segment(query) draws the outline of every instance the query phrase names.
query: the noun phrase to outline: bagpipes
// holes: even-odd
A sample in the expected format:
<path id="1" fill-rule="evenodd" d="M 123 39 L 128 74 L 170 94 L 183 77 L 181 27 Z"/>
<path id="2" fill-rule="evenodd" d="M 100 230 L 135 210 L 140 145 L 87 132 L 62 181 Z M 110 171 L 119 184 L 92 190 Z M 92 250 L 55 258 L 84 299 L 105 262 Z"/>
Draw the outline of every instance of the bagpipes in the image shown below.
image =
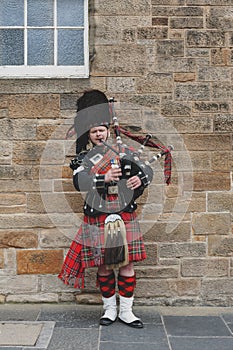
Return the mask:
<path id="1" fill-rule="evenodd" d="M 112 97 L 109 101 L 109 105 L 111 116 L 112 114 L 113 125 L 119 152 L 115 152 L 119 154 L 121 161 L 121 166 L 124 174 L 126 169 L 128 171 L 128 175 L 132 176 L 137 174 L 139 169 L 142 165 L 140 158 L 144 150 L 145 146 L 162 150 L 150 159 L 144 162 L 147 166 L 165 156 L 164 165 L 164 176 L 166 184 L 169 185 L 171 181 L 171 164 L 172 162 L 171 151 L 175 148 L 171 145 L 167 147 L 152 141 L 152 135 L 148 133 L 145 137 L 143 136 L 138 136 L 131 133 L 127 130 L 119 126 L 118 119 L 115 112 L 114 103 L 115 101 Z M 141 144 L 140 148 L 136 151 L 132 152 L 131 157 L 121 152 L 122 148 L 122 144 L 121 133 L 127 137 Z M 114 151 L 114 149 L 105 142 L 102 142 L 107 146 L 111 148 Z M 128 168 L 130 167 L 129 163 L 133 164 L 131 170 Z M 129 170 L 131 172 L 129 175 Z"/>
<path id="2" fill-rule="evenodd" d="M 145 146 L 162 150 L 158 154 L 154 155 L 150 160 L 143 162 L 147 165 L 159 160 L 165 155 L 164 164 L 164 179 L 166 184 L 169 185 L 171 181 L 172 160 L 171 151 L 175 148 L 171 145 L 167 147 L 152 141 L 152 135 L 147 133 L 146 137 L 133 134 L 129 131 L 120 126 L 119 127 L 118 119 L 116 115 L 114 105 L 115 101 L 114 98 L 109 98 L 109 107 L 110 113 L 112 117 L 114 130 L 118 151 L 107 143 L 103 142 L 106 146 L 119 156 L 121 160 L 121 166 L 123 171 L 124 177 L 136 175 L 138 173 L 140 158 L 144 150 Z M 141 144 L 140 148 L 132 153 L 131 157 L 130 157 L 124 153 L 122 144 L 121 133 L 125 136 Z M 66 134 L 66 139 L 70 138 L 76 133 L 74 124 L 68 130 Z M 71 162 L 72 166 L 70 167 L 74 170 L 76 167 L 76 163 L 77 161 L 75 157 Z"/>

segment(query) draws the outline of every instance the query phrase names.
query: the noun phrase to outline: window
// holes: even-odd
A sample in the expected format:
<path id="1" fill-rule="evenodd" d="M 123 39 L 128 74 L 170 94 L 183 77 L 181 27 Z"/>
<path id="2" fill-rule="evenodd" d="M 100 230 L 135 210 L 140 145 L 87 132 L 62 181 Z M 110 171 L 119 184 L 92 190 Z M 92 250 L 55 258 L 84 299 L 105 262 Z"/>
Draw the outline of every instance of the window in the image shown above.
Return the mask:
<path id="1" fill-rule="evenodd" d="M 31 78 L 42 77 L 47 78 L 54 77 L 88 77 L 89 69 L 88 30 L 88 0 L 0 0 L 0 78 Z"/>

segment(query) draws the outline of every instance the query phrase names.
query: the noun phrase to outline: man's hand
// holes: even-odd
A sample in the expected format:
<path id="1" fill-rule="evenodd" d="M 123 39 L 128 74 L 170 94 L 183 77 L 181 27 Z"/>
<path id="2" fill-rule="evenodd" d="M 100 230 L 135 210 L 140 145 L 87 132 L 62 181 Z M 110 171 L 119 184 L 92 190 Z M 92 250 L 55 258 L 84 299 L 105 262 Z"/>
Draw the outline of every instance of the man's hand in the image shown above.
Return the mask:
<path id="1" fill-rule="evenodd" d="M 132 177 L 128 179 L 126 183 L 128 189 L 129 188 L 133 190 L 141 186 L 142 183 L 140 178 L 139 177 L 135 175 L 135 176 Z"/>
<path id="2" fill-rule="evenodd" d="M 105 175 L 105 182 L 108 183 L 112 181 L 116 182 L 119 181 L 119 180 L 122 175 L 121 168 L 112 168 L 110 169 L 109 169 Z"/>

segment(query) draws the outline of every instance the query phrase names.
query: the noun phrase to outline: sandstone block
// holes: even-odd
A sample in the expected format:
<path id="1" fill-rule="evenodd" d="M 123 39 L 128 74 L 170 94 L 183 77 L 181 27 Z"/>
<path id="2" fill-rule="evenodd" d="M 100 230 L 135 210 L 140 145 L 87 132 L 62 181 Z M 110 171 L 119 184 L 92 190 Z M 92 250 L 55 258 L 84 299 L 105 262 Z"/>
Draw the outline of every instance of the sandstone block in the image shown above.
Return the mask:
<path id="1" fill-rule="evenodd" d="M 215 235 L 219 234 L 220 235 L 225 235 L 230 234 L 231 230 L 231 218 L 230 213 L 193 213 L 192 220 L 192 229 L 194 234 L 198 234 L 198 235 L 202 234 L 209 235 L 213 234 Z"/>
<path id="2" fill-rule="evenodd" d="M 40 280 L 41 292 L 44 293 L 59 293 L 59 294 L 63 292 L 66 293 L 72 293 L 77 292 L 77 289 L 75 289 L 70 286 L 65 285 L 57 276 L 57 274 L 55 275 L 45 274 L 40 276 Z"/>
<path id="3" fill-rule="evenodd" d="M 226 257 L 233 256 L 233 238 L 230 236 L 210 235 L 208 241 L 208 247 L 209 255 L 214 256 L 222 256 Z"/>
<path id="4" fill-rule="evenodd" d="M 0 276 L 0 293 L 4 293 L 5 295 L 10 293 L 11 294 L 15 293 L 18 294 L 22 293 L 22 291 L 25 293 L 37 293 L 38 291 L 38 276 L 23 276 L 15 275 L 17 276 L 9 275 L 5 276 Z"/>
<path id="5" fill-rule="evenodd" d="M 223 152 L 219 151 L 221 152 L 214 152 L 211 154 L 211 158 L 212 168 L 214 171 L 230 171 L 230 170 L 232 166 L 232 152 Z"/>
<path id="6" fill-rule="evenodd" d="M 152 107 L 158 106 L 160 102 L 160 98 L 158 94 L 144 94 L 140 95 L 127 95 L 120 97 L 123 99 L 125 99 L 130 103 L 137 106 L 137 105 L 141 106 Z"/>
<path id="7" fill-rule="evenodd" d="M 183 101 L 190 100 L 196 100 L 200 101 L 205 100 L 209 100 L 210 98 L 210 88 L 209 84 L 195 83 L 191 84 L 187 84 L 177 83 L 175 90 L 175 95 L 178 101 L 179 100 L 185 100 Z"/>
<path id="8" fill-rule="evenodd" d="M 194 111 L 206 113 L 218 112 L 223 111 L 221 112 L 225 112 L 229 111 L 230 107 L 228 103 L 224 102 L 220 103 L 216 102 L 195 102 L 194 105 Z"/>
<path id="9" fill-rule="evenodd" d="M 207 18 L 207 28 L 214 29 L 220 29 L 226 31 L 232 30 L 233 28 L 232 18 L 231 17 L 227 15 L 228 9 L 228 7 L 224 7 L 223 4 L 219 9 L 216 5 L 216 7 L 212 7 L 209 12 Z"/>
<path id="10" fill-rule="evenodd" d="M 214 125 L 215 130 L 218 132 L 231 132 L 233 128 L 233 114 L 220 114 L 215 116 Z"/>
<path id="11" fill-rule="evenodd" d="M 12 136 L 14 140 L 34 140 L 36 136 L 36 124 L 37 124 L 34 120 L 30 119 L 12 119 Z"/>
<path id="12" fill-rule="evenodd" d="M 39 118 L 59 118 L 59 95 L 53 94 L 19 94 L 14 95 L 8 95 L 9 115 L 10 118 L 34 118 L 32 119 Z"/>
<path id="13" fill-rule="evenodd" d="M 167 232 L 166 228 L 167 224 L 164 222 L 157 222 L 152 226 L 150 225 L 148 230 L 147 231 L 145 227 L 143 230 L 145 232 L 145 236 L 144 236 L 146 240 L 157 242 L 168 242 L 175 241 L 179 242 L 182 241 L 186 241 L 190 239 L 190 224 L 186 222 L 182 222 L 177 225 L 176 221 L 174 224 L 175 228 L 172 232 Z"/>
<path id="14" fill-rule="evenodd" d="M 26 201 L 24 200 L 26 199 L 25 194 L 0 194 L 0 206 L 9 206 L 24 205 Z"/>
<path id="15" fill-rule="evenodd" d="M 182 116 L 182 117 L 191 115 L 191 104 L 189 103 L 183 102 L 165 101 L 162 105 L 161 111 L 162 115 L 167 116 L 176 116 L 178 117 Z M 181 73 L 179 74 L 183 75 L 183 73 Z M 184 75 L 186 75 L 185 73 Z"/>
<path id="16" fill-rule="evenodd" d="M 233 210 L 233 193 L 229 192 L 211 192 L 207 194 L 207 203 L 208 211 L 213 212 L 225 212 L 227 211 L 232 212 Z"/>
<path id="17" fill-rule="evenodd" d="M 17 252 L 17 274 L 55 274 L 60 272 L 63 261 L 63 250 L 21 250 Z"/>
<path id="18" fill-rule="evenodd" d="M 231 59 L 231 50 L 228 48 L 214 48 L 212 49 L 211 50 L 211 63 L 216 66 L 226 66 L 230 65 Z"/>
<path id="19" fill-rule="evenodd" d="M 32 167 L 28 166 L 15 165 L 13 166 L 5 165 L 7 166 L 2 165 L 1 167 L 0 165 L 0 176 L 2 180 L 15 180 L 16 178 L 19 183 L 22 179 L 26 180 L 27 179 L 31 179 L 31 181 L 33 176 L 32 173 Z M 2 186 L 2 191 L 4 187 L 5 186 Z M 11 181 L 13 186 L 13 182 L 15 181 Z"/>
<path id="20" fill-rule="evenodd" d="M 10 215 L 2 214 L 1 216 L 0 214 L 1 229 L 19 229 L 23 228 L 23 229 L 27 228 L 48 227 L 54 227 L 54 224 L 52 224 L 48 216 L 43 214 L 39 215 L 35 214 L 26 214 Z"/>
<path id="21" fill-rule="evenodd" d="M 224 81 L 231 81 L 230 68 L 226 67 L 199 67 L 198 72 L 198 80 L 201 81 L 219 81 L 217 82 Z"/>
<path id="22" fill-rule="evenodd" d="M 220 47 L 225 46 L 225 33 L 222 31 L 202 30 L 204 31 L 196 30 L 188 30 L 187 35 L 187 46 L 190 47 Z"/>
<path id="23" fill-rule="evenodd" d="M 135 269 L 137 277 L 138 278 L 159 278 L 178 278 L 179 271 L 178 266 L 174 267 L 157 266 L 153 267 L 148 266 L 144 267 L 143 266 L 137 267 L 136 265 Z"/>
<path id="24" fill-rule="evenodd" d="M 55 132 L 56 128 L 56 126 L 54 125 L 45 125 L 43 126 L 37 126 L 36 130 L 37 140 L 46 140 L 50 139 L 51 135 Z"/>
<path id="25" fill-rule="evenodd" d="M 196 74 L 194 73 L 175 73 L 174 76 L 174 81 L 177 82 L 182 82 L 195 81 L 196 79 Z"/>
<path id="26" fill-rule="evenodd" d="M 208 48 L 186 48 L 186 53 L 188 57 L 196 57 L 198 62 L 199 58 L 207 58 L 207 57 L 209 58 L 210 53 L 210 49 Z"/>
<path id="27" fill-rule="evenodd" d="M 132 43 L 136 41 L 136 32 L 138 27 L 146 26 L 151 27 L 151 20 L 149 16 L 145 16 L 141 15 L 136 17 L 134 16 L 114 16 L 105 14 L 104 16 L 95 17 L 95 45 L 116 45 L 121 44 L 125 42 Z"/>
<path id="28" fill-rule="evenodd" d="M 36 248 L 38 245 L 38 239 L 37 234 L 32 231 L 28 230 L 22 230 L 24 231 L 18 230 L 8 230 L 2 231 L 1 229 L 0 234 L 0 247 L 3 248 L 15 247 L 16 248 Z"/>
<path id="29" fill-rule="evenodd" d="M 164 213 L 172 213 L 175 207 L 176 214 L 177 213 L 182 213 L 185 211 L 186 214 L 191 212 L 202 212 L 206 210 L 206 201 L 205 194 L 200 194 L 200 196 L 197 195 L 199 194 L 193 193 L 191 197 L 190 195 L 185 196 L 184 194 L 183 198 L 171 198 L 167 199 L 164 205 L 163 210 Z"/>
<path id="30" fill-rule="evenodd" d="M 33 176 L 35 178 L 39 178 L 46 180 L 50 179 L 54 179 L 56 182 L 57 180 L 56 179 L 65 178 L 70 177 L 72 174 L 72 170 L 67 166 L 55 165 L 57 164 L 51 165 L 47 164 L 49 165 L 44 164 L 46 165 L 41 165 L 38 167 L 34 167 L 34 171 Z"/>
<path id="31" fill-rule="evenodd" d="M 230 82 L 217 82 L 212 84 L 212 98 L 218 100 L 232 100 L 233 98 L 233 84 Z"/>
<path id="32" fill-rule="evenodd" d="M 145 260 L 135 263 L 137 265 L 156 265 L 157 263 L 157 244 L 152 244 L 146 243 L 145 246 L 146 253 L 147 257 L 146 260 Z"/>
<path id="33" fill-rule="evenodd" d="M 205 257 L 206 253 L 206 244 L 201 242 L 196 243 L 196 242 L 192 243 L 162 243 L 159 248 L 159 258 L 172 258 L 191 257 Z"/>
<path id="34" fill-rule="evenodd" d="M 195 17 L 202 17 L 203 15 L 203 9 L 199 7 L 189 6 L 153 6 L 152 9 L 152 16 L 160 16 L 179 17 L 190 17 L 188 16 Z M 168 4 L 171 5 L 176 5 L 174 4 L 176 3 L 172 2 Z M 164 1 L 161 5 L 165 5 Z"/>
<path id="35" fill-rule="evenodd" d="M 196 28 L 200 29 L 203 28 L 203 18 L 201 17 L 178 17 L 176 18 L 171 18 L 170 25 L 171 28 L 176 29 L 185 29 L 189 28 L 192 29 Z"/>
<path id="36" fill-rule="evenodd" d="M 112 2 L 110 1 L 99 0 L 97 5 L 95 9 L 97 14 L 100 15 L 106 15 L 106 13 L 110 13 L 113 15 L 124 15 L 134 16 L 149 15 L 150 13 L 150 1 L 148 0 L 143 1 L 143 2 L 139 0 L 130 0 L 126 2 L 124 0 L 120 0 L 117 4 L 117 6 L 112 6 Z"/>
<path id="37" fill-rule="evenodd" d="M 58 301 L 58 295 L 54 293 L 38 293 L 36 294 L 15 294 L 6 296 L 6 302 L 9 303 L 57 303 Z"/>
<path id="38" fill-rule="evenodd" d="M 157 57 L 155 61 L 155 67 L 157 71 L 158 69 L 160 73 L 169 73 L 173 72 L 175 73 L 180 72 L 178 73 L 194 72 L 195 68 L 196 62 L 194 58 L 171 57 Z M 192 98 L 190 98 L 191 102 Z"/>
<path id="39" fill-rule="evenodd" d="M 198 135 L 185 134 L 187 135 L 183 135 L 184 142 L 186 146 L 189 150 L 198 151 L 204 151 L 208 150 L 211 151 L 215 151 L 218 149 L 229 151 L 231 151 L 231 136 L 228 134 L 223 135 L 219 134 L 213 135 L 209 134 L 205 135 L 202 134 Z"/>
<path id="40" fill-rule="evenodd" d="M 197 133 L 209 133 L 213 131 L 213 122 L 211 117 L 207 117 L 203 118 L 201 115 L 200 117 L 188 118 L 183 118 L 185 117 L 173 119 L 173 123 L 176 130 L 180 133 L 192 133 L 190 132 Z"/>
<path id="41" fill-rule="evenodd" d="M 184 258 L 182 261 L 181 268 L 181 275 L 185 277 L 219 277 L 228 276 L 228 274 L 229 264 L 228 259 L 218 258 L 214 259 L 216 258 L 204 259 L 205 258 L 188 259 Z"/>
<path id="42" fill-rule="evenodd" d="M 135 79 L 133 78 L 117 78 L 113 77 L 111 78 L 107 78 L 107 86 L 109 91 L 111 91 L 119 93 L 134 93 L 135 91 Z"/>
<path id="43" fill-rule="evenodd" d="M 168 26 L 168 18 L 166 17 L 152 17 L 152 25 L 155 26 Z"/>
<path id="44" fill-rule="evenodd" d="M 83 203 L 83 199 L 81 194 L 77 192 L 73 193 L 43 193 L 42 195 L 33 193 L 27 195 L 27 208 L 29 213 L 43 213 L 48 212 L 46 213 L 53 212 L 57 213 L 74 212 L 72 211 L 79 212 L 82 210 Z"/>
<path id="45" fill-rule="evenodd" d="M 183 40 L 160 40 L 157 44 L 157 56 L 166 57 L 176 56 L 180 56 L 180 57 L 184 56 L 184 44 Z"/>
<path id="46" fill-rule="evenodd" d="M 147 76 L 142 78 L 137 78 L 136 83 L 137 81 L 137 89 L 138 93 L 142 93 L 142 92 L 146 93 L 159 92 L 168 92 L 172 91 L 173 82 L 172 81 L 172 76 L 173 75 L 169 74 L 152 73 Z"/>
<path id="47" fill-rule="evenodd" d="M 45 144 L 41 142 L 28 141 L 24 141 L 22 142 L 17 142 L 14 144 L 13 153 L 13 159 L 14 163 L 19 164 L 33 164 L 37 163 L 38 164 L 39 162 L 45 146 Z"/>
<path id="48" fill-rule="evenodd" d="M 205 279 L 202 281 L 201 290 L 202 295 L 209 297 L 213 297 L 214 296 L 219 297 L 228 295 L 232 295 L 233 281 L 232 279 L 222 278 L 214 278 L 216 279 L 210 278 L 212 279 Z M 223 287 L 224 285 L 224 289 Z"/>
<path id="49" fill-rule="evenodd" d="M 92 66 L 92 74 L 100 76 L 139 76 L 144 74 L 146 64 L 145 49 L 144 47 L 137 45 L 131 45 L 131 48 L 127 45 L 123 45 L 119 46 L 98 46 L 96 49 L 96 56 Z"/>
<path id="50" fill-rule="evenodd" d="M 0 180 L 1 191 L 5 193 L 8 192 L 33 192 L 44 191 L 49 192 L 47 191 L 52 191 L 52 182 L 48 180 L 43 182 L 43 187 L 44 188 L 40 187 L 40 183 L 38 181 L 28 180 L 19 180 L 15 181 L 3 179 L 4 180 Z M 13 180 L 16 179 L 14 175 Z"/>
<path id="51" fill-rule="evenodd" d="M 141 27 L 143 28 L 138 28 L 137 33 L 138 40 L 153 40 L 166 39 L 168 35 L 168 29 L 164 27 Z"/>
<path id="52" fill-rule="evenodd" d="M 214 172 L 216 171 L 211 172 L 205 171 L 207 172 L 195 172 L 192 174 L 185 173 L 184 176 L 184 190 L 188 190 L 192 189 L 196 191 L 225 191 L 230 190 L 231 186 L 230 173 L 224 172 Z"/>
<path id="53" fill-rule="evenodd" d="M 170 283 L 170 287 L 175 295 L 182 296 L 186 296 L 199 295 L 200 293 L 201 284 L 199 279 L 182 279 L 184 280 L 179 280 L 171 282 Z"/>
<path id="54" fill-rule="evenodd" d="M 102 298 L 101 294 L 97 293 L 80 293 L 82 294 L 77 294 L 75 297 L 77 303 L 80 304 L 98 304 L 96 305 L 101 304 L 102 306 Z"/>
<path id="55" fill-rule="evenodd" d="M 173 293 L 170 288 L 170 284 L 168 280 L 164 279 L 138 279 L 137 282 L 137 286 L 135 290 L 135 296 L 138 297 L 148 298 L 151 297 L 159 297 L 161 296 L 166 297 L 170 297 L 174 294 Z"/>
<path id="56" fill-rule="evenodd" d="M 69 248 L 70 244 L 76 233 L 73 230 L 64 228 L 59 230 L 56 228 L 54 229 L 42 229 L 40 233 L 40 247 L 45 248 Z"/>

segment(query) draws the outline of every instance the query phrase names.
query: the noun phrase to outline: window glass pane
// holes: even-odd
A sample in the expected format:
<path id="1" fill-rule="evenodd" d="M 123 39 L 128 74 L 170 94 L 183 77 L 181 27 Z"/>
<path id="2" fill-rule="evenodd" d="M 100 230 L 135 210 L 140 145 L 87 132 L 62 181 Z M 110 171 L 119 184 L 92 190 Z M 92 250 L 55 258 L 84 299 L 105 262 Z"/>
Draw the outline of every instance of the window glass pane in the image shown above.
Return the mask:
<path id="1" fill-rule="evenodd" d="M 53 26 L 53 0 L 28 0 L 28 9 L 27 22 L 28 26 L 37 26 L 35 27 L 41 26 L 39 27 L 46 26 Z"/>
<path id="2" fill-rule="evenodd" d="M 57 20 L 58 26 L 83 26 L 84 22 L 84 1 L 82 0 L 57 0 Z"/>
<path id="3" fill-rule="evenodd" d="M 83 30 L 66 30 L 61 29 L 59 30 L 58 31 L 58 65 L 83 65 L 84 63 L 84 47 L 83 34 Z"/>
<path id="4" fill-rule="evenodd" d="M 54 42 L 53 30 L 51 29 L 30 29 L 32 30 L 28 30 L 28 65 L 53 65 L 54 63 L 54 50 L 53 48 Z"/>
<path id="5" fill-rule="evenodd" d="M 23 30 L 19 29 L 2 29 L 4 30 L 0 30 L 0 65 L 23 65 L 24 63 L 24 34 Z"/>
<path id="6" fill-rule="evenodd" d="M 0 3 L 0 26 L 23 26 L 24 24 L 24 0 L 1 0 Z"/>

